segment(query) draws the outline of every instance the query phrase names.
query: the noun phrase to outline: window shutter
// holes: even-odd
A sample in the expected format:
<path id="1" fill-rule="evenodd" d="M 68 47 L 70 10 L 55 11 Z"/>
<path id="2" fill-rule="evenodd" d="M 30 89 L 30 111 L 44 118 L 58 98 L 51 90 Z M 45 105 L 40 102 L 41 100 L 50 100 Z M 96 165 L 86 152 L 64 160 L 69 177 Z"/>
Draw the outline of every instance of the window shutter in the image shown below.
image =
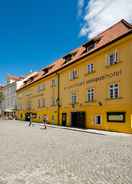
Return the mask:
<path id="1" fill-rule="evenodd" d="M 69 75 L 69 80 L 72 80 L 73 78 L 73 72 L 70 72 Z"/>
<path id="2" fill-rule="evenodd" d="M 118 62 L 119 57 L 118 59 L 118 53 L 119 52 L 115 51 L 115 62 Z"/>
<path id="3" fill-rule="evenodd" d="M 110 58 L 108 54 L 106 57 L 107 65 L 110 65 Z"/>
<path id="4" fill-rule="evenodd" d="M 88 102 L 88 90 L 85 96 L 85 101 Z"/>

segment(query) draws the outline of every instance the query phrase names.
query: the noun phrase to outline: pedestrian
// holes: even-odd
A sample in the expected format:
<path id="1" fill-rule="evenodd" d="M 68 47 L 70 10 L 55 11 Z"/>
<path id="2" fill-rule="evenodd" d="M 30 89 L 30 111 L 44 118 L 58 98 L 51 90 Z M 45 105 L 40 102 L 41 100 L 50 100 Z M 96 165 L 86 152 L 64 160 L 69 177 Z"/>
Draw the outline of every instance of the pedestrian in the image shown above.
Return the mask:
<path id="1" fill-rule="evenodd" d="M 29 120 L 29 128 L 32 124 L 32 113 L 30 113 Z"/>
<path id="2" fill-rule="evenodd" d="M 43 129 L 47 129 L 46 118 L 46 116 L 44 115 L 42 124 L 40 124 L 40 128 Z"/>

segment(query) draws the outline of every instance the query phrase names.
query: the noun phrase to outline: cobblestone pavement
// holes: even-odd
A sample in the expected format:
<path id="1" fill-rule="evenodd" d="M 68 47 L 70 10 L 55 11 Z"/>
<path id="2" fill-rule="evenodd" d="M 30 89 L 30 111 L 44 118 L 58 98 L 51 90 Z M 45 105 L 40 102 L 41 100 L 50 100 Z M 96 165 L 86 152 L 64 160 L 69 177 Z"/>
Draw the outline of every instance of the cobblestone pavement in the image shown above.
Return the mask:
<path id="1" fill-rule="evenodd" d="M 121 137 L 91 134 L 89 133 L 73 131 L 62 129 L 53 128 L 49 127 L 46 131 L 39 128 L 39 126 L 33 127 L 25 127 L 23 122 L 15 121 L 0 121 L 0 184 L 132 184 L 132 136 Z"/>

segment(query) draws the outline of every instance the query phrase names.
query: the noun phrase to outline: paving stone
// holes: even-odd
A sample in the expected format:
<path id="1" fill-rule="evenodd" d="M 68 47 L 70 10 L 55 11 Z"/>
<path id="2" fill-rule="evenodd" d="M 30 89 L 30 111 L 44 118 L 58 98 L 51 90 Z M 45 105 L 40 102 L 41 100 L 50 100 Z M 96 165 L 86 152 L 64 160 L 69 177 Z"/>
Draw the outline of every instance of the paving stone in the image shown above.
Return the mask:
<path id="1" fill-rule="evenodd" d="M 0 121 L 0 184 L 71 184 L 132 184 L 132 136 L 122 136 L 93 134 L 84 132 L 76 131 L 72 131 L 64 129 L 60 129 L 48 127 L 46 131 L 41 130 L 39 126 L 29 127 L 25 127 L 23 122 L 17 121 Z"/>

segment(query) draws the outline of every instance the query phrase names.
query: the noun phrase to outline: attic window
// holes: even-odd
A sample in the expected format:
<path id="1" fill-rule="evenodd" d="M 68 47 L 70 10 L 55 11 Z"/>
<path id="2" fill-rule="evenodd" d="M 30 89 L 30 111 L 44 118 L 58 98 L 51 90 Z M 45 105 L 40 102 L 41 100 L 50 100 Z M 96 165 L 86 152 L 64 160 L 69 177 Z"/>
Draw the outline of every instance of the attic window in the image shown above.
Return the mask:
<path id="1" fill-rule="evenodd" d="M 44 72 L 43 76 L 44 75 L 49 72 L 49 70 L 53 68 L 54 64 L 50 65 L 49 66 L 42 69 L 42 71 Z"/>
<path id="2" fill-rule="evenodd" d="M 64 61 L 65 60 L 64 64 L 65 64 L 73 59 L 73 58 L 77 53 L 77 51 L 74 51 L 70 53 L 63 57 Z"/>
<path id="3" fill-rule="evenodd" d="M 65 64 L 71 60 L 72 58 L 72 54 L 69 54 L 63 57 L 64 61 L 65 59 Z"/>
<path id="4" fill-rule="evenodd" d="M 95 48 L 96 42 L 93 40 L 91 40 L 91 41 L 83 45 L 86 49 L 85 53 L 86 52 L 88 52 Z"/>

